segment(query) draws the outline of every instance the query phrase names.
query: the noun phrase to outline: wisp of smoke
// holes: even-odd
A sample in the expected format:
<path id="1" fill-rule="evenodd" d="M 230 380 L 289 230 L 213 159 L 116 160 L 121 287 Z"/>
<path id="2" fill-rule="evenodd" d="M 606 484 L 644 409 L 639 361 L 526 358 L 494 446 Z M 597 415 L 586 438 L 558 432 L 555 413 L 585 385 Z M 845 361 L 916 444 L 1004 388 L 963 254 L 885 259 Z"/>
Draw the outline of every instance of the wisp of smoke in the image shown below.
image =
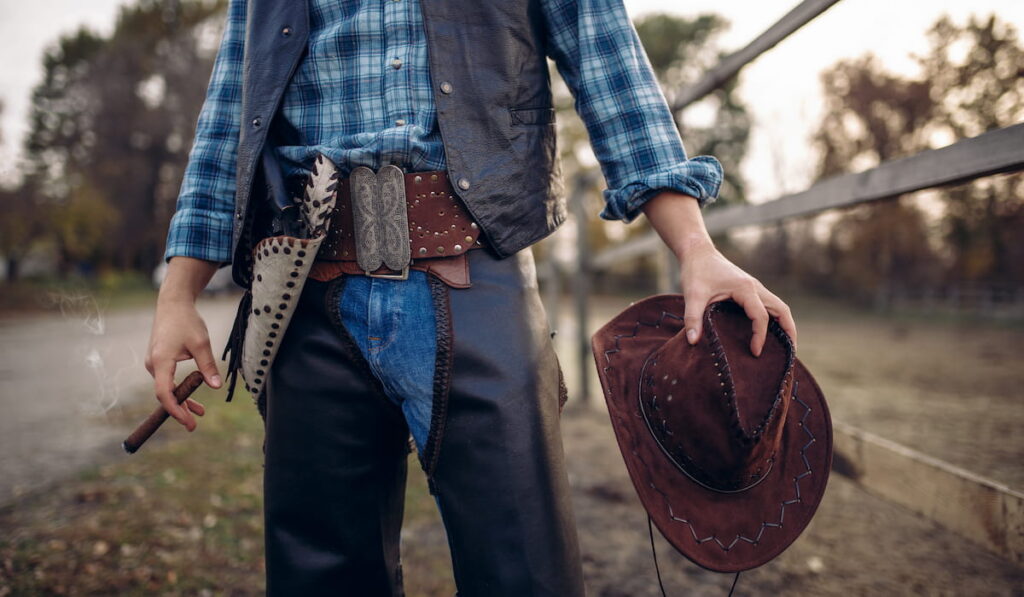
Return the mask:
<path id="1" fill-rule="evenodd" d="M 95 341 L 87 341 L 80 356 L 86 367 L 92 372 L 97 384 L 97 390 L 92 396 L 93 400 L 80 403 L 81 407 L 90 414 L 105 414 L 118 403 L 121 387 L 120 378 L 125 371 L 137 369 L 141 364 L 137 353 L 131 346 L 127 347 L 131 354 L 130 365 L 119 367 L 113 372 L 109 371 L 106 363 L 110 360 L 109 350 L 102 350 Z M 98 303 L 94 296 L 90 294 L 50 293 L 50 300 L 59 308 L 63 318 L 86 332 L 89 336 L 98 337 L 106 335 L 106 321 Z"/>
<path id="2" fill-rule="evenodd" d="M 63 317 L 67 320 L 78 323 L 89 333 L 99 336 L 105 334 L 105 322 L 95 297 L 89 294 L 50 293 L 51 301 L 58 306 Z"/>

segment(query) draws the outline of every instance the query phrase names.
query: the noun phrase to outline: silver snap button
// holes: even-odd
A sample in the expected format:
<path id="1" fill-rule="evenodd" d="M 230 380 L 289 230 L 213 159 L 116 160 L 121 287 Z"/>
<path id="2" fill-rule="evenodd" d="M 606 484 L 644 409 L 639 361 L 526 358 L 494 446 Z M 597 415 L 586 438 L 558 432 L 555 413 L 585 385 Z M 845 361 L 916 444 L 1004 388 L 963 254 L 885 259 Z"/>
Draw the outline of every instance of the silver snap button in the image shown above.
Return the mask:
<path id="1" fill-rule="evenodd" d="M 258 116 L 252 119 L 252 126 L 257 128 L 261 126 L 262 122 L 262 118 Z"/>
<path id="2" fill-rule="evenodd" d="M 281 35 L 285 37 L 286 37 L 290 36 L 293 30 L 290 26 L 284 26 L 281 30 Z"/>
<path id="3" fill-rule="evenodd" d="M 465 178 L 460 178 L 457 183 L 460 189 L 464 190 L 468 190 L 470 187 L 470 182 Z"/>
<path id="4" fill-rule="evenodd" d="M 395 125 L 399 126 L 403 126 L 406 124 L 406 120 L 402 119 L 398 119 L 395 121 Z"/>
<path id="5" fill-rule="evenodd" d="M 440 88 L 443 93 L 448 94 L 452 93 L 453 89 L 453 85 L 447 81 L 441 82 Z"/>
<path id="6" fill-rule="evenodd" d="M 400 69 L 402 65 L 402 61 L 398 58 L 394 58 L 391 63 L 392 67 L 395 69 Z"/>

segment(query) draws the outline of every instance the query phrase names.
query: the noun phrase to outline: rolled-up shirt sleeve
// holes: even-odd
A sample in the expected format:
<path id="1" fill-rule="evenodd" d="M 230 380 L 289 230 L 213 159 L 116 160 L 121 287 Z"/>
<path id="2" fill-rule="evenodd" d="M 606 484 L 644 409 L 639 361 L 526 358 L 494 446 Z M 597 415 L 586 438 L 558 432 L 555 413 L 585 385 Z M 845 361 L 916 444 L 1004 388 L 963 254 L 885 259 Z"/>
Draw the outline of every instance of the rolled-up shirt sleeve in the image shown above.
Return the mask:
<path id="1" fill-rule="evenodd" d="M 703 206 L 717 198 L 722 179 L 722 166 L 712 155 L 688 158 L 671 113 L 648 58 L 621 0 L 544 0 L 542 4 L 548 25 L 548 52 L 574 97 L 576 110 L 585 125 L 608 186 L 604 193 L 605 207 L 600 214 L 603 219 L 630 222 L 640 214 L 642 205 L 660 191 L 667 189 L 691 195 Z"/>
<path id="2" fill-rule="evenodd" d="M 205 98 L 197 122 L 194 139 L 178 195 L 175 212 L 170 221 L 164 256 L 165 261 L 175 256 L 186 256 L 225 264 L 231 261 L 232 216 L 234 206 L 236 159 L 240 129 L 242 72 L 246 7 L 247 0 L 230 0 L 223 34 L 214 63 Z"/>

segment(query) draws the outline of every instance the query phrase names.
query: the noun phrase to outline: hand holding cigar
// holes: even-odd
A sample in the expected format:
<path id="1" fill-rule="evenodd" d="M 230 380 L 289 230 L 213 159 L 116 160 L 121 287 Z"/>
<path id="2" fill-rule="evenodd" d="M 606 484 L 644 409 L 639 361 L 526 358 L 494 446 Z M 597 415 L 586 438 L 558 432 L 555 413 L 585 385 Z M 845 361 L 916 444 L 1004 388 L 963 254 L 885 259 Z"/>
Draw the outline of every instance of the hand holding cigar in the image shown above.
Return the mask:
<path id="1" fill-rule="evenodd" d="M 128 454 L 136 452 L 145 441 L 149 439 L 164 422 L 170 416 L 162 406 L 158 406 L 149 417 L 138 426 L 121 445 Z M 188 402 L 187 406 L 191 411 L 200 416 L 204 415 L 204 408 L 198 403 L 188 399 L 196 391 L 203 382 L 203 374 L 199 371 L 193 371 L 179 384 L 174 388 L 173 393 L 178 404 Z"/>

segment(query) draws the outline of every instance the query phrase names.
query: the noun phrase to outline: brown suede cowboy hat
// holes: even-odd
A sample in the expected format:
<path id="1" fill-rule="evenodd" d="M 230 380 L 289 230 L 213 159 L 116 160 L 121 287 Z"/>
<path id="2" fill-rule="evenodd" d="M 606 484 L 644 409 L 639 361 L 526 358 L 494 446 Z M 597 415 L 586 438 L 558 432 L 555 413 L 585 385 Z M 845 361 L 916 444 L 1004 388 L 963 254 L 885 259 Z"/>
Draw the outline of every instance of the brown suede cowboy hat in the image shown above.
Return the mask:
<path id="1" fill-rule="evenodd" d="M 737 572 L 757 567 L 776 557 L 796 539 L 811 520 L 824 492 L 832 463 L 832 426 L 825 397 L 809 372 L 795 356 L 792 342 L 773 319 L 761 357 L 754 358 L 749 349 L 750 321 L 736 302 L 711 303 L 704 315 L 704 332 L 695 346 L 686 341 L 683 322 L 684 302 L 680 294 L 661 294 L 632 304 L 593 335 L 592 346 L 615 434 L 631 478 L 648 515 L 667 540 L 686 557 L 703 568 L 718 572 Z"/>

